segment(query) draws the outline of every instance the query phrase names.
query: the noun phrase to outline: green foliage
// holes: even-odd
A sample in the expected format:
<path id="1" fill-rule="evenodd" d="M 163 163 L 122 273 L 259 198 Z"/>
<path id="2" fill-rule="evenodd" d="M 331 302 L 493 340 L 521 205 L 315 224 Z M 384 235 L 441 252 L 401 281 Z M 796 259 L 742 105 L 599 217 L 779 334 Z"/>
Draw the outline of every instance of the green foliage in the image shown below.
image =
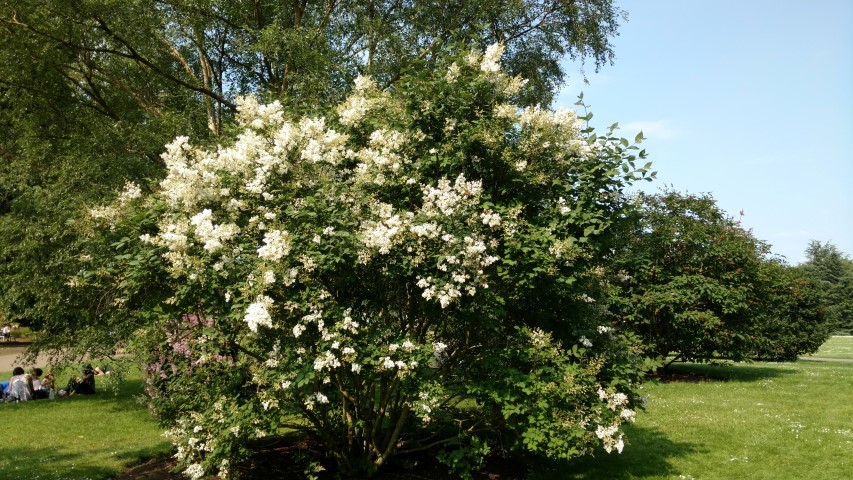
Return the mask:
<path id="1" fill-rule="evenodd" d="M 761 284 L 758 289 L 760 301 L 753 307 L 755 329 L 750 336 L 754 345 L 753 358 L 775 361 L 795 361 L 798 356 L 815 352 L 829 337 L 834 327 L 821 303 L 819 287 L 807 278 L 797 269 L 786 265 L 778 261 L 768 260 L 761 265 Z"/>
<path id="2" fill-rule="evenodd" d="M 749 359 L 794 360 L 798 355 L 815 351 L 831 333 L 831 326 L 818 300 L 818 286 L 778 260 L 768 256 L 769 247 L 725 214 L 710 195 L 685 195 L 668 189 L 656 195 L 639 194 L 635 200 L 636 209 L 620 226 L 625 233 L 614 262 L 615 311 L 622 325 L 641 336 L 655 355 L 662 357 L 674 354 L 671 360 L 706 361 L 717 359 Z"/>
<path id="3" fill-rule="evenodd" d="M 759 272 L 768 248 L 726 215 L 709 195 L 685 195 L 668 190 L 656 195 L 639 194 L 636 199 L 637 208 L 633 222 L 627 222 L 623 249 L 614 261 L 618 291 L 615 308 L 620 324 L 641 336 L 655 354 L 663 358 L 674 352 L 675 359 L 705 361 L 720 357 L 734 359 L 748 358 L 751 351 L 750 333 L 755 320 L 753 307 L 758 304 Z"/>
<path id="4" fill-rule="evenodd" d="M 518 101 L 524 104 L 547 103 L 564 74 L 559 61 L 565 55 L 594 62 L 597 68 L 613 60 L 611 41 L 624 14 L 611 0 L 543 1 L 417 2 L 265 2 L 174 0 L 155 3 L 147 0 L 50 2 L 31 0 L 0 0 L 0 150 L 0 278 L 4 287 L 0 295 L 0 308 L 8 319 L 43 331 L 32 348 L 70 354 L 107 353 L 120 347 L 145 320 L 121 306 L 107 283 L 85 294 L 68 284 L 69 277 L 118 266 L 92 265 L 90 259 L 125 237 L 93 235 L 87 220 L 89 206 L 104 202 L 128 180 L 144 185 L 163 176 L 162 145 L 180 132 L 202 143 L 232 130 L 236 95 L 252 93 L 269 101 L 279 99 L 299 111 L 311 111 L 319 102 L 338 103 L 358 74 L 369 74 L 389 88 L 413 69 L 435 69 L 457 45 L 505 42 L 511 74 L 522 74 L 531 81 Z M 140 284 L 139 293 L 156 295 L 158 280 L 150 288 Z M 137 261 L 124 257 L 115 262 Z"/>
<path id="5" fill-rule="evenodd" d="M 524 82 L 500 71 L 501 45 L 493 45 L 485 53 L 465 52 L 435 70 L 418 68 L 385 91 L 370 78 L 358 77 L 353 92 L 340 105 L 300 117 L 277 103 L 262 105 L 252 98 L 239 99 L 240 129 L 235 138 L 213 148 L 195 147 L 183 136 L 166 146 L 167 176 L 150 197 L 129 184 L 114 205 L 94 209 L 107 237 L 116 236 L 114 256 L 98 255 L 99 263 L 81 273 L 78 288 L 114 288 L 121 308 L 150 311 L 150 323 L 135 334 L 137 351 L 143 356 L 153 408 L 167 425 L 185 472 L 193 478 L 212 471 L 227 474 L 234 461 L 250 453 L 251 441 L 288 430 L 306 431 L 323 444 L 343 473 L 372 474 L 396 454 L 447 448 L 443 458 L 462 474 L 490 448 L 560 458 L 590 453 L 595 445 L 620 452 L 624 444 L 618 426 L 634 417 L 635 388 L 650 364 L 639 356 L 634 337 L 613 333 L 590 295 L 602 276 L 593 254 L 609 243 L 609 228 L 621 213 L 621 191 L 649 171 L 634 164 L 639 147 L 612 135 L 595 136 L 573 112 L 518 107 Z"/>
<path id="6" fill-rule="evenodd" d="M 832 243 L 822 243 L 818 241 L 811 241 L 806 251 L 807 260 L 797 267 L 804 277 L 814 283 L 820 296 L 820 302 L 830 322 L 837 328 L 853 332 L 853 260 L 843 253 Z"/>

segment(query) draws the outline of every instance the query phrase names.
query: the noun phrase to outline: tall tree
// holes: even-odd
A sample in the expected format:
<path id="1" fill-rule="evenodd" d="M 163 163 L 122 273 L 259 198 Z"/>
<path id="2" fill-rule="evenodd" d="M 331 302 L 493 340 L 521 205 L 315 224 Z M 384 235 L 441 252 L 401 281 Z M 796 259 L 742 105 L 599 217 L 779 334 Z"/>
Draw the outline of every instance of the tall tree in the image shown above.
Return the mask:
<path id="1" fill-rule="evenodd" d="M 596 68 L 613 60 L 611 40 L 625 14 L 609 0 L 539 1 L 530 0 L 438 1 L 398 1 L 299 0 L 283 2 L 251 0 L 0 0 L 0 124 L 4 129 L 0 145 L 0 279 L 0 306 L 8 317 L 52 333 L 35 346 L 102 345 L 111 341 L 100 328 L 111 308 L 101 296 L 83 297 L 67 285 L 69 276 L 87 267 L 83 249 L 98 251 L 107 238 L 88 235 L 80 224 L 91 206 L 108 197 L 126 181 L 162 178 L 161 147 L 177 134 L 189 135 L 202 144 L 228 131 L 233 122 L 235 97 L 248 92 L 307 111 L 319 101 L 332 102 L 342 98 L 357 74 L 370 74 L 384 87 L 392 86 L 416 61 L 420 68 L 433 68 L 456 43 L 484 46 L 499 40 L 505 44 L 508 73 L 531 79 L 520 104 L 547 103 L 565 74 L 558 61 L 565 56 L 591 61 Z"/>
<path id="2" fill-rule="evenodd" d="M 812 240 L 806 250 L 806 261 L 798 267 L 804 275 L 817 285 L 820 292 L 821 302 L 831 323 L 837 328 L 853 331 L 853 260 L 842 252 L 832 243 Z"/>
<path id="3" fill-rule="evenodd" d="M 655 195 L 641 193 L 636 198 L 636 219 L 625 236 L 625 245 L 614 261 L 617 274 L 619 290 L 614 308 L 619 324 L 641 336 L 655 355 L 665 358 L 671 354 L 670 362 L 678 360 L 707 361 L 718 357 L 740 359 L 749 357 L 752 346 L 749 336 L 754 321 L 752 307 L 756 301 L 761 263 L 770 249 L 720 209 L 711 195 L 695 195 L 666 190 Z"/>
<path id="4" fill-rule="evenodd" d="M 640 194 L 636 197 L 635 208 L 618 227 L 625 229 L 613 260 L 615 301 L 613 307 L 619 324 L 641 336 L 653 354 L 674 361 L 711 361 L 717 359 L 735 359 L 795 360 L 799 354 L 814 352 L 828 338 L 832 327 L 819 298 L 819 285 L 797 270 L 771 255 L 769 245 L 755 237 L 717 206 L 713 196 L 684 194 L 670 189 L 655 195 Z"/>
<path id="5" fill-rule="evenodd" d="M 794 361 L 801 355 L 815 352 L 829 338 L 835 325 L 827 316 L 820 297 L 820 286 L 804 275 L 800 269 L 787 265 L 779 259 L 772 258 L 762 262 L 759 278 L 761 282 L 756 290 L 758 301 L 753 304 L 753 328 L 749 335 L 752 339 L 753 349 L 751 356 L 757 359 L 773 361 Z"/>

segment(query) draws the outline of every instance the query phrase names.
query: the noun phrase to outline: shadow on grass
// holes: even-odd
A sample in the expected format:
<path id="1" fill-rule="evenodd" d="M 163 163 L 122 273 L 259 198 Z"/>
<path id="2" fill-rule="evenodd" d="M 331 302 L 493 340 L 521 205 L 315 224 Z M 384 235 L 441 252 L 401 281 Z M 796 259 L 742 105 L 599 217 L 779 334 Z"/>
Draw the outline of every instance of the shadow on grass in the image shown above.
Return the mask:
<path id="1" fill-rule="evenodd" d="M 777 378 L 796 373 L 796 370 L 770 364 L 756 363 L 732 363 L 715 365 L 711 364 L 677 363 L 664 370 L 659 370 L 657 378 L 661 381 L 679 381 L 690 382 L 713 381 L 725 381 L 748 382 Z"/>
<path id="2" fill-rule="evenodd" d="M 71 448 L 67 449 L 57 446 L 43 448 L 23 447 L 10 447 L 4 444 L 0 449 L 2 456 L 0 463 L 0 480 L 40 479 L 45 480 L 72 480 L 79 479 L 84 480 L 111 479 L 122 473 L 117 469 L 98 464 L 99 460 L 98 455 L 104 452 L 89 452 Z M 162 448 L 143 448 L 136 451 L 124 452 L 117 457 L 132 463 L 138 463 L 143 459 L 148 459 L 162 454 Z"/>
<path id="3" fill-rule="evenodd" d="M 596 452 L 596 457 L 585 457 L 563 462 L 545 462 L 530 465 L 529 480 L 594 480 L 603 479 L 620 480 L 668 477 L 677 473 L 670 463 L 671 459 L 702 452 L 697 444 L 673 441 L 667 438 L 663 432 L 659 430 L 630 425 L 625 427 L 627 442 L 622 454 L 615 453 L 608 454 L 603 451 Z"/>

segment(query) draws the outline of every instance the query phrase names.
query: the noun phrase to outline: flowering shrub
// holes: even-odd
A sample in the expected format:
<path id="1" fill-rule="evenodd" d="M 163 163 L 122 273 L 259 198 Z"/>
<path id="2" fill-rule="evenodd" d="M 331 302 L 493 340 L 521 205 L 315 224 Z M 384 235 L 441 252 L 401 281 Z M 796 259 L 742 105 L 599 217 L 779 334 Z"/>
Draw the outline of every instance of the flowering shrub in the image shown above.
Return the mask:
<path id="1" fill-rule="evenodd" d="M 276 103 L 262 104 L 250 97 L 239 99 L 239 130 L 233 142 L 204 149 L 181 136 L 168 145 L 163 156 L 168 173 L 153 196 L 122 203 L 158 214 L 156 231 L 140 232 L 139 257 L 164 264 L 172 278 L 170 298 L 160 306 L 163 319 L 138 338 L 147 358 L 152 407 L 168 424 L 186 475 L 194 479 L 213 472 L 223 477 L 254 440 L 280 434 L 286 428 L 304 431 L 323 443 L 343 472 L 371 474 L 397 453 L 444 449 L 440 457 L 462 474 L 492 449 L 568 458 L 602 446 L 607 452 L 624 448 L 619 425 L 634 418 L 634 387 L 647 364 L 632 351 L 633 339 L 610 329 L 593 297 L 598 279 L 594 264 L 597 242 L 619 211 L 621 189 L 647 172 L 634 166 L 636 146 L 610 135 L 597 137 L 573 111 L 517 107 L 512 103 L 526 82 L 501 73 L 501 45 L 473 53 L 446 66 L 446 72 L 416 72 L 383 91 L 369 78 L 359 77 L 346 101 L 331 110 L 297 118 Z M 144 260 L 128 268 L 147 269 Z"/>

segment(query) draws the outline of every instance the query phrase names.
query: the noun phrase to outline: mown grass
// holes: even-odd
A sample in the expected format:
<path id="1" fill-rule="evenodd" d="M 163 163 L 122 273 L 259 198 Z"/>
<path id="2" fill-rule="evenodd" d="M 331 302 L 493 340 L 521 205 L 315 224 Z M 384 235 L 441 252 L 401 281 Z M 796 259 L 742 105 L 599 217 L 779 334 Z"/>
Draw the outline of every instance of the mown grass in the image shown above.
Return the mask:
<path id="1" fill-rule="evenodd" d="M 143 391 L 139 374 L 131 375 L 112 390 L 99 378 L 97 395 L 32 401 L 15 404 L 0 404 L 0 418 L 3 426 L 0 440 L 0 480 L 23 479 L 92 480 L 113 478 L 128 466 L 148 458 L 168 454 L 171 445 L 162 435 L 162 429 L 154 422 L 145 406 L 135 399 Z M 9 379 L 10 372 L 2 372 L 0 378 Z M 57 376 L 58 383 L 63 383 L 67 376 Z"/>
<path id="2" fill-rule="evenodd" d="M 853 336 L 832 336 L 827 342 L 823 344 L 817 352 L 810 356 L 824 358 L 849 359 L 853 359 Z"/>
<path id="3" fill-rule="evenodd" d="M 779 479 L 848 480 L 853 476 L 853 362 L 799 362 L 739 364 L 717 367 L 705 365 L 673 365 L 680 381 L 648 383 L 642 388 L 648 400 L 647 411 L 639 413 L 636 423 L 627 428 L 627 446 L 622 454 L 598 452 L 595 457 L 568 462 L 543 462 L 529 466 L 531 480 L 668 480 Z M 99 386 L 99 394 L 0 406 L 0 417 L 5 428 L 0 440 L 0 479 L 108 479 L 143 459 L 168 454 L 170 447 L 144 407 L 134 399 L 142 391 L 139 375 L 126 378 L 115 394 Z M 853 337 L 835 337 L 824 351 L 843 356 Z"/>
<path id="4" fill-rule="evenodd" d="M 644 388 L 649 400 L 647 411 L 639 414 L 635 425 L 627 429 L 627 446 L 621 455 L 600 453 L 594 458 L 584 459 L 561 465 L 543 465 L 530 477 L 537 479 L 602 479 L 627 480 L 700 479 L 704 480 L 743 479 L 766 480 L 789 479 L 839 480 L 853 478 L 853 363 L 835 363 L 802 362 L 777 364 L 742 364 L 720 367 L 697 365 L 673 365 L 678 373 L 699 375 L 699 381 L 650 384 Z"/>

